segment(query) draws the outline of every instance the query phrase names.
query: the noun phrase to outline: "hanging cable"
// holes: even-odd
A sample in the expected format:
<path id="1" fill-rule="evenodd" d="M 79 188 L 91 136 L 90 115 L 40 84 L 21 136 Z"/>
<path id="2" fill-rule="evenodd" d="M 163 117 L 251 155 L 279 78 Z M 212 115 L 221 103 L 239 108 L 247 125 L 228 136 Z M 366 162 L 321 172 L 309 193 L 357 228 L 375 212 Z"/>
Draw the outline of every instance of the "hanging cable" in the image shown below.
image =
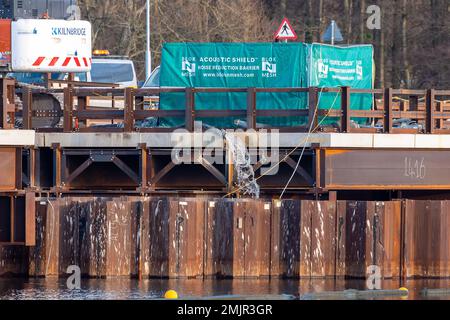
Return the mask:
<path id="1" fill-rule="evenodd" d="M 306 150 L 306 148 L 312 133 L 312 132 L 316 130 L 311 130 L 312 128 L 312 124 L 310 130 L 308 133 L 305 144 L 304 144 L 300 157 L 294 170 L 289 180 L 283 190 L 281 194 L 279 199 L 282 200 L 282 199 L 293 179 L 301 163 L 303 157 Z M 333 108 L 342 89 L 341 88 L 339 92 L 336 96 L 330 110 Z M 316 111 L 317 113 L 318 108 L 317 106 Z M 319 100 L 320 102 L 320 98 L 319 96 Z M 323 119 L 321 123 L 322 123 L 324 119 Z"/>
<path id="2" fill-rule="evenodd" d="M 282 159 L 270 168 L 263 174 L 256 179 L 254 181 L 258 181 L 276 169 L 281 164 L 287 160 L 290 156 L 302 146 L 303 146 L 306 140 L 307 139 L 304 139 L 292 150 Z M 314 129 L 312 130 L 313 132 L 320 128 L 322 124 L 328 117 L 332 109 L 333 109 L 339 95 L 342 91 L 341 87 L 336 95 L 335 101 L 328 110 L 324 117 Z M 243 186 L 223 196 L 223 198 L 226 198 L 243 190 L 245 186 Z M 317 104 L 316 111 L 318 110 L 318 106 Z M 322 93 L 324 88 L 323 87 L 321 91 Z"/>

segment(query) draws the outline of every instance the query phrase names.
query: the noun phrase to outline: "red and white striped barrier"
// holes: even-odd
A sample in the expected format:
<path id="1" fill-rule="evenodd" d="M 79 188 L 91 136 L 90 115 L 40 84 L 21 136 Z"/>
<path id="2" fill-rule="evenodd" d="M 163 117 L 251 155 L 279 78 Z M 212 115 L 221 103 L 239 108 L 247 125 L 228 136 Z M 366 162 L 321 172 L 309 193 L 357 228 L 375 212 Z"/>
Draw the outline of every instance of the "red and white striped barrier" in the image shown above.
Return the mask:
<path id="1" fill-rule="evenodd" d="M 75 66 L 73 67 L 84 68 L 92 66 L 92 59 L 84 57 L 51 57 L 53 58 L 45 57 L 38 57 L 33 64 L 33 67 L 57 67 L 59 66 L 64 67 Z"/>

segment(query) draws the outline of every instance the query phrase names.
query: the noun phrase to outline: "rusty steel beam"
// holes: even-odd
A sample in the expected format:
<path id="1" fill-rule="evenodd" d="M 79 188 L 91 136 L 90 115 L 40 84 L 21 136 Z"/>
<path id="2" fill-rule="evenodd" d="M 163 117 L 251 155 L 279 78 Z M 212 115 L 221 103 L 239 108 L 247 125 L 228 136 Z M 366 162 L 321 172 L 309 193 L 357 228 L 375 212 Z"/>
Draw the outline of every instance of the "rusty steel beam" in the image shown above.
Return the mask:
<path id="1" fill-rule="evenodd" d="M 394 150 L 386 150 L 380 149 L 364 150 L 327 149 L 321 151 L 321 176 L 320 187 L 330 190 L 450 190 L 450 165 L 447 160 L 450 156 L 450 150 L 404 150 L 400 149 Z"/>
<path id="2" fill-rule="evenodd" d="M 15 96 L 14 98 L 15 92 L 15 79 L 1 78 L 0 81 L 1 98 L 0 99 L 0 127 L 3 129 L 13 129 L 15 121 Z"/>
<path id="3" fill-rule="evenodd" d="M 25 200 L 25 243 L 28 247 L 35 246 L 36 242 L 36 207 L 35 192 L 27 192 Z"/>
<path id="4" fill-rule="evenodd" d="M 112 162 L 121 170 L 131 179 L 137 184 L 139 184 L 140 183 L 138 175 L 127 165 L 120 159 L 116 156 L 115 155 L 112 159 Z"/>
<path id="5" fill-rule="evenodd" d="M 0 191 L 13 191 L 20 190 L 22 186 L 22 148 L 8 148 L 0 147 L 0 169 L 2 173 L 0 176 Z"/>

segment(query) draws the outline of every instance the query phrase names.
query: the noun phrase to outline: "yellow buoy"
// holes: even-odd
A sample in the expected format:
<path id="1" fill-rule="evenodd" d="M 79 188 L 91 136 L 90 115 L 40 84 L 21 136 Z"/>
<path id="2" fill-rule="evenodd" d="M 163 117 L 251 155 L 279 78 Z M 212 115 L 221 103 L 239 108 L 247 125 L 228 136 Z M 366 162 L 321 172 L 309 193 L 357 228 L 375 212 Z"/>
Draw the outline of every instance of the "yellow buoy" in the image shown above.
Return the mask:
<path id="1" fill-rule="evenodd" d="M 178 294 L 177 292 L 173 290 L 170 290 L 166 292 L 164 296 L 166 300 L 167 299 L 178 299 Z"/>
<path id="2" fill-rule="evenodd" d="M 400 290 L 398 291 L 402 291 L 406 293 L 407 294 L 403 296 L 402 295 L 401 300 L 408 300 L 409 290 L 407 288 L 403 287 L 402 287 L 398 289 Z"/>

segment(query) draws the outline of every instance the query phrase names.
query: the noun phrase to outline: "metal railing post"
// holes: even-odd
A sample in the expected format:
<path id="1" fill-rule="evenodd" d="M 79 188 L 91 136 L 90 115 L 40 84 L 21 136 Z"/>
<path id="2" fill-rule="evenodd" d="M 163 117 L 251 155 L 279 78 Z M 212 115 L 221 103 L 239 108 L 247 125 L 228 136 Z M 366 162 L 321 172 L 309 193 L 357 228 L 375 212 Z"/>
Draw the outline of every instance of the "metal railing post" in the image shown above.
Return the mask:
<path id="1" fill-rule="evenodd" d="M 392 88 L 386 88 L 384 91 L 384 132 L 387 133 L 392 133 L 393 131 L 393 113 L 392 104 L 393 96 L 393 92 Z"/>
<path id="2" fill-rule="evenodd" d="M 185 127 L 189 132 L 193 132 L 194 130 L 195 114 L 195 93 L 193 88 L 186 88 L 185 93 L 186 104 L 185 113 Z"/>
<path id="3" fill-rule="evenodd" d="M 28 130 L 32 129 L 32 112 L 33 114 L 32 107 L 32 92 L 31 88 L 25 87 L 23 90 L 22 98 L 23 106 L 23 128 L 24 130 Z"/>
<path id="4" fill-rule="evenodd" d="M 247 91 L 247 129 L 255 129 L 257 128 L 256 119 L 256 89 L 254 88 L 248 88 Z"/>
<path id="5" fill-rule="evenodd" d="M 311 128 L 313 132 L 317 129 L 319 116 L 318 111 L 319 108 L 318 103 L 319 102 L 318 89 L 317 87 L 310 87 L 308 92 L 309 102 L 309 110 L 308 108 L 309 114 L 308 119 L 309 123 L 308 124 L 308 128 Z"/>
<path id="6" fill-rule="evenodd" d="M 351 88 L 347 86 L 343 87 L 341 87 L 341 107 L 342 111 L 341 124 L 341 131 L 344 133 L 350 133 L 351 131 L 351 111 L 350 106 L 351 108 Z"/>
<path id="7" fill-rule="evenodd" d="M 66 87 L 68 88 L 64 88 L 64 113 L 63 128 L 64 132 L 68 133 L 73 131 L 73 89 L 70 87 Z"/>
<path id="8" fill-rule="evenodd" d="M 427 89 L 426 100 L 426 133 L 432 134 L 436 132 L 435 123 L 435 111 L 436 113 L 435 104 L 435 90 L 433 89 L 429 89 L 428 91 Z"/>
<path id="9" fill-rule="evenodd" d="M 134 89 L 132 88 L 126 88 L 124 94 L 125 99 L 124 118 L 124 132 L 132 132 L 134 128 Z"/>

